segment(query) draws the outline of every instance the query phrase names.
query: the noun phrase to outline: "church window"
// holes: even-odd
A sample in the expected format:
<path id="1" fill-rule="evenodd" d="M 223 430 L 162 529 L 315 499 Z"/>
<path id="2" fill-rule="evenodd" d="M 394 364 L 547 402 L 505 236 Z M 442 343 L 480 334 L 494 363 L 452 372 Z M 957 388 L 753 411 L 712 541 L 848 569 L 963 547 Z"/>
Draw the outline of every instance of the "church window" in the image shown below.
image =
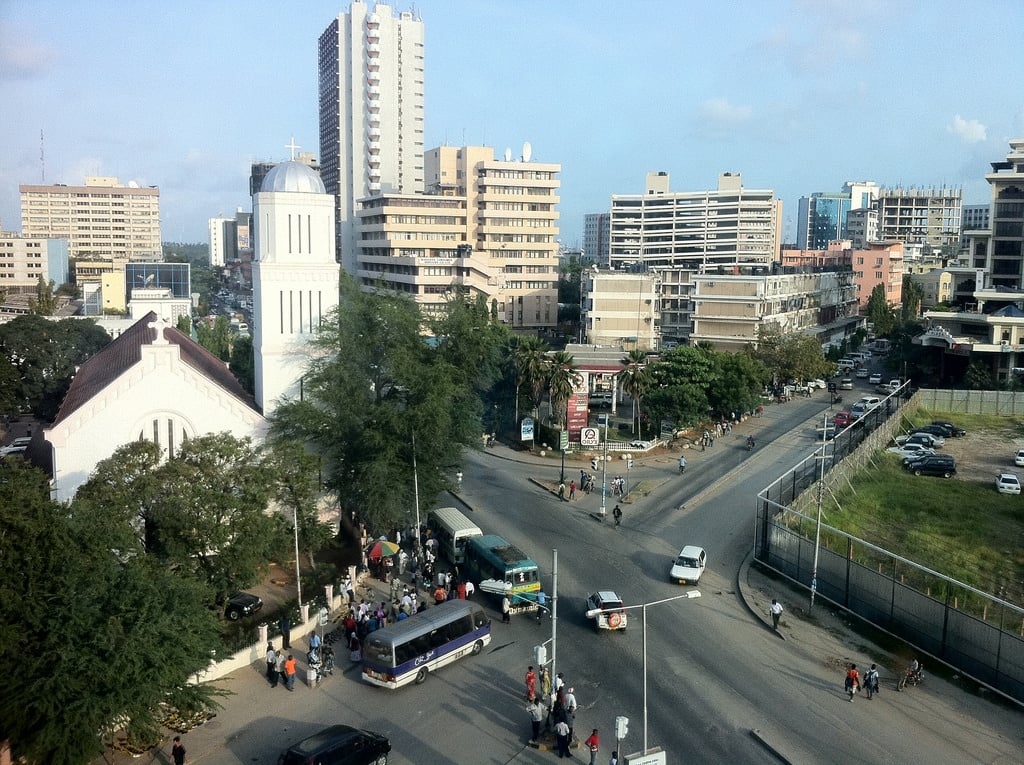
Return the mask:
<path id="1" fill-rule="evenodd" d="M 174 430 L 174 421 L 170 417 L 167 421 L 167 436 L 168 456 L 173 457 L 175 453 Z"/>
<path id="2" fill-rule="evenodd" d="M 284 296 L 283 291 L 279 291 L 279 318 L 280 324 L 279 333 L 283 335 L 284 333 L 284 313 L 283 302 Z"/>
<path id="3" fill-rule="evenodd" d="M 293 250 L 292 237 L 292 217 L 290 213 L 288 216 L 288 251 L 290 254 Z"/>
<path id="4" fill-rule="evenodd" d="M 299 303 L 298 310 L 299 326 L 298 331 L 302 335 L 303 329 L 304 296 L 300 289 L 298 292 L 298 297 Z"/>

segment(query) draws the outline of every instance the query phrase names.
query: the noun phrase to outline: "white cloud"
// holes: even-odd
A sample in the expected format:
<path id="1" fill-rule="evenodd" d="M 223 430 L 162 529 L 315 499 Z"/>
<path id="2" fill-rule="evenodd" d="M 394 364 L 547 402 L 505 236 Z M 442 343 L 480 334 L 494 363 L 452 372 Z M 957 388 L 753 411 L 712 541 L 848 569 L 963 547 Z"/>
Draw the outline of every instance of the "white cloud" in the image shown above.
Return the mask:
<path id="1" fill-rule="evenodd" d="M 952 124 L 947 127 L 947 131 L 958 136 L 964 143 L 978 143 L 986 140 L 986 127 L 977 120 L 966 120 L 958 114 L 954 118 Z"/>
<path id="2" fill-rule="evenodd" d="M 702 120 L 720 125 L 741 123 L 749 120 L 752 115 L 752 107 L 730 104 L 726 98 L 714 98 L 703 101 L 698 110 L 699 116 Z"/>

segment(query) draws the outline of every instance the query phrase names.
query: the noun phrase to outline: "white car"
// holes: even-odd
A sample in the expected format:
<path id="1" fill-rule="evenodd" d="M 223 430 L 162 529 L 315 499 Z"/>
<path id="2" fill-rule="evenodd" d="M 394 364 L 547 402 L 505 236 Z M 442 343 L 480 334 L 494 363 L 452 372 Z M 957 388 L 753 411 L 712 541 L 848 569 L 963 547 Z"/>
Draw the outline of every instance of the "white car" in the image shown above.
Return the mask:
<path id="1" fill-rule="evenodd" d="M 623 608 L 623 603 L 617 594 L 612 591 L 599 591 L 587 596 L 585 612 L 586 610 L 588 618 L 594 619 L 595 629 L 623 630 L 627 628 L 628 617 L 625 610 L 614 610 Z M 607 611 L 611 609 L 611 613 L 595 613 L 591 616 L 591 612 Z"/>
<path id="2" fill-rule="evenodd" d="M 824 390 L 827 386 L 826 382 L 823 379 L 817 378 L 808 381 L 808 385 L 814 388 Z"/>
<path id="3" fill-rule="evenodd" d="M 1024 448 L 1016 452 L 1014 459 L 1014 464 L 1017 466 L 1024 466 Z"/>
<path id="4" fill-rule="evenodd" d="M 31 442 L 31 437 L 20 437 L 15 439 L 9 444 L 0 448 L 0 456 L 5 456 L 11 454 L 21 454 L 25 452 Z"/>
<path id="5" fill-rule="evenodd" d="M 931 455 L 935 455 L 935 450 L 931 448 L 918 444 L 911 443 L 903 445 L 891 447 L 887 449 L 888 452 L 896 454 L 903 459 L 913 457 Z"/>
<path id="6" fill-rule="evenodd" d="M 681 584 L 698 584 L 706 566 L 706 553 L 701 547 L 689 545 L 682 548 L 679 554 L 674 561 L 670 571 L 669 580 Z"/>
<path id="7" fill-rule="evenodd" d="M 868 382 L 872 385 L 877 385 L 881 384 L 882 380 L 882 375 L 879 373 L 875 373 L 870 375 Z"/>
<path id="8" fill-rule="evenodd" d="M 839 388 L 843 390 L 853 390 L 853 378 L 843 378 L 839 384 Z"/>
<path id="9" fill-rule="evenodd" d="M 1018 495 L 1022 492 L 1019 480 L 1015 474 L 1009 473 L 1003 473 L 996 476 L 995 484 L 997 491 L 1004 494 L 1014 494 Z"/>
<path id="10" fill-rule="evenodd" d="M 926 432 L 915 432 L 907 436 L 897 437 L 895 440 L 897 444 L 902 445 L 908 443 L 922 443 L 931 447 L 940 448 L 945 445 L 945 438 Z"/>

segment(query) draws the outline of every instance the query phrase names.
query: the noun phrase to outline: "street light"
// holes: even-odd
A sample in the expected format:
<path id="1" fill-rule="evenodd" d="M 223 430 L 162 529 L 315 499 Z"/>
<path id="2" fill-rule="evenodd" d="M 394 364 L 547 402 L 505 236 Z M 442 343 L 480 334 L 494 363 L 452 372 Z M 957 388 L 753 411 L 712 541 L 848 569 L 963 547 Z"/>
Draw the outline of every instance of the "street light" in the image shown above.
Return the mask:
<path id="1" fill-rule="evenodd" d="M 600 520 L 603 521 L 606 515 L 606 506 L 607 484 L 606 478 L 607 470 L 608 444 L 608 422 L 611 416 L 607 414 L 603 414 L 604 422 L 604 443 L 602 469 L 602 493 L 600 511 Z"/>
<path id="2" fill-rule="evenodd" d="M 701 597 L 700 590 L 689 590 L 683 594 L 647 603 L 631 606 L 624 606 L 608 609 L 593 609 L 586 612 L 587 617 L 592 618 L 604 613 L 619 612 L 638 608 L 642 609 L 642 658 L 643 692 L 643 755 L 648 752 L 648 728 L 647 653 L 646 616 L 648 607 L 682 599 L 692 599 Z"/>

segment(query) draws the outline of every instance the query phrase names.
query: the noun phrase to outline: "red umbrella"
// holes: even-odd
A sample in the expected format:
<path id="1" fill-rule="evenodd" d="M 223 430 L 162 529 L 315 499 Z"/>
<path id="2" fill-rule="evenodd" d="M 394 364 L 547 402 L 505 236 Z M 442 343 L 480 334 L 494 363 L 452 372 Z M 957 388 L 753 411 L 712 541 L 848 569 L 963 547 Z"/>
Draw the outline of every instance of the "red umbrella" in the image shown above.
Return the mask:
<path id="1" fill-rule="evenodd" d="M 400 550 L 399 545 L 385 540 L 377 540 L 371 544 L 367 552 L 369 558 L 373 560 L 378 560 L 383 557 L 391 557 L 397 554 Z"/>

